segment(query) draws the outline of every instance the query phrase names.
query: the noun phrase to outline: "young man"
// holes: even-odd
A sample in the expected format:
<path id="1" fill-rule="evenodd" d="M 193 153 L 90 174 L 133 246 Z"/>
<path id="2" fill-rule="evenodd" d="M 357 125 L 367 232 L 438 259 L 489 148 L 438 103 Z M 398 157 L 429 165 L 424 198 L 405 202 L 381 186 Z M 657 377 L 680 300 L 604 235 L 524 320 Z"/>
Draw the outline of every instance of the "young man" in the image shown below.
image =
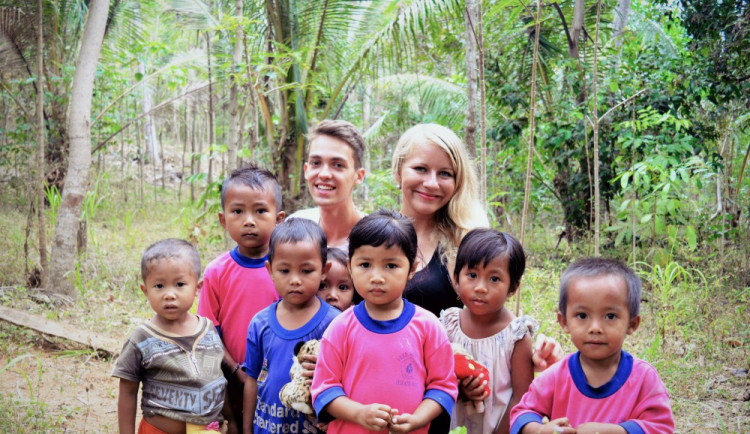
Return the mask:
<path id="1" fill-rule="evenodd" d="M 317 222 L 323 229 L 326 234 L 329 246 L 346 249 L 348 236 L 351 229 L 364 215 L 353 203 L 353 188 L 364 181 L 365 170 L 362 166 L 364 147 L 364 139 L 353 124 L 340 120 L 324 120 L 308 132 L 309 148 L 307 161 L 304 165 L 304 171 L 310 193 L 317 207 L 297 211 L 291 217 L 305 218 Z"/>

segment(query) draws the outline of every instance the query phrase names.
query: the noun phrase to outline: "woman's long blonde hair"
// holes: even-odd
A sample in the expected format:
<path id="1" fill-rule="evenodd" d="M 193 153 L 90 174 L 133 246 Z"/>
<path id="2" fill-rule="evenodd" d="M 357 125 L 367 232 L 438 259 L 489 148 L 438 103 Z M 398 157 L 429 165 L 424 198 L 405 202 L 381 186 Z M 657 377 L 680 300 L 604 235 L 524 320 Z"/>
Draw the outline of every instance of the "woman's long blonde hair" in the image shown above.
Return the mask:
<path id="1" fill-rule="evenodd" d="M 400 138 L 394 150 L 392 160 L 392 176 L 397 177 L 401 170 L 403 163 L 410 155 L 415 145 L 426 143 L 432 144 L 443 150 L 449 157 L 455 172 L 455 192 L 447 204 L 436 213 L 435 218 L 441 237 L 439 244 L 445 262 L 452 265 L 457 248 L 465 234 L 472 229 L 479 227 L 488 227 L 489 223 L 485 209 L 478 197 L 478 179 L 473 162 L 464 143 L 451 129 L 437 124 L 418 124 L 407 130 Z"/>

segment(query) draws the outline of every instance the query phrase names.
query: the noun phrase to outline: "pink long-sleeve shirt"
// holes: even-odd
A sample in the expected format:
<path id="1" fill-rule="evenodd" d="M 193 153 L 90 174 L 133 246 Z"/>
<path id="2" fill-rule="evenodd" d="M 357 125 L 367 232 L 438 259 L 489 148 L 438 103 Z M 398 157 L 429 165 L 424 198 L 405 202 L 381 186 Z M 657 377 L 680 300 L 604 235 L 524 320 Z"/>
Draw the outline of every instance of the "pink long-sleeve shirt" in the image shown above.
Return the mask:
<path id="1" fill-rule="evenodd" d="M 511 434 L 519 433 L 525 425 L 531 422 L 542 422 L 542 417 L 546 416 L 551 420 L 566 416 L 573 427 L 589 422 L 619 424 L 629 433 L 672 433 L 674 429 L 674 422 L 668 393 L 655 368 L 646 362 L 633 357 L 623 350 L 617 371 L 611 380 L 603 386 L 595 388 L 588 384 L 579 360 L 579 353 L 573 354 L 549 368 L 535 379 L 519 404 L 511 410 Z"/>
<path id="2" fill-rule="evenodd" d="M 237 363 L 243 363 L 245 359 L 246 341 L 249 323 L 255 314 L 279 300 L 279 296 L 265 266 L 266 257 L 256 259 L 242 256 L 236 248 L 221 255 L 211 262 L 205 269 L 203 284 L 200 292 L 197 313 L 211 320 L 218 331 L 227 350 Z"/>
<path id="3" fill-rule="evenodd" d="M 388 405 L 402 413 L 412 413 L 426 397 L 434 400 L 450 414 L 457 395 L 457 380 L 454 373 L 452 350 L 446 334 L 433 314 L 404 300 L 404 309 L 400 317 L 389 321 L 376 321 L 369 317 L 363 302 L 346 311 L 334 320 L 324 334 L 312 384 L 313 406 L 321 421 L 331 420 L 325 407 L 338 397 L 344 396 L 363 404 L 379 403 Z M 334 419 L 329 425 L 328 433 L 365 433 L 369 432 L 359 425 Z M 414 432 L 427 433 L 427 427 Z"/>

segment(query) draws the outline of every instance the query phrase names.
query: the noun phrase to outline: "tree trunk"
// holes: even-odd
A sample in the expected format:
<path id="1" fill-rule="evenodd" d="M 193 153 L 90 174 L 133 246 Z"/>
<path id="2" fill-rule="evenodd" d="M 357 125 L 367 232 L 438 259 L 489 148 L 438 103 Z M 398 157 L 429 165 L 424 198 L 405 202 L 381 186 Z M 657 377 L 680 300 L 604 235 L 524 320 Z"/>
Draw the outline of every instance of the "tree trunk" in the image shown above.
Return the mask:
<path id="1" fill-rule="evenodd" d="M 575 0 L 574 7 L 574 13 L 572 27 L 571 39 L 569 42 L 569 57 L 579 59 L 579 41 L 584 22 L 585 4 L 585 0 Z"/>
<path id="2" fill-rule="evenodd" d="M 613 34 L 615 49 L 615 66 L 618 67 L 620 63 L 621 53 L 622 39 L 630 10 L 631 0 L 618 0 L 617 6 L 615 12 Z"/>
<path id="3" fill-rule="evenodd" d="M 215 142 L 214 119 L 213 93 L 212 76 L 212 65 L 211 61 L 212 53 L 212 40 L 213 32 L 211 31 L 206 32 L 207 48 L 208 76 L 209 83 L 208 94 L 208 134 L 209 138 L 208 149 L 208 160 L 207 185 L 211 184 L 213 180 L 213 149 Z"/>
<path id="4" fill-rule="evenodd" d="M 239 79 L 239 65 L 242 59 L 242 52 L 244 31 L 244 27 L 240 24 L 235 31 L 235 42 L 233 52 L 231 70 L 231 80 L 229 109 L 230 113 L 229 126 L 229 139 L 227 143 L 227 174 L 231 173 L 238 165 L 237 156 L 237 152 L 240 148 L 241 143 L 240 136 L 240 117 L 238 107 Z M 235 14 L 239 23 L 241 23 L 243 15 L 243 0 L 235 0 Z"/>
<path id="5" fill-rule="evenodd" d="M 594 256 L 599 256 L 600 252 L 600 190 L 599 167 L 599 128 L 598 107 L 598 89 L 597 85 L 598 81 L 597 73 L 599 30 L 601 11 L 601 0 L 597 0 L 597 16 L 593 51 L 594 49 L 592 80 L 593 78 L 593 117 L 594 149 L 593 154 L 594 176 Z"/>
<path id="6" fill-rule="evenodd" d="M 145 115 L 144 120 L 144 128 L 146 148 L 146 154 L 155 165 L 161 164 L 160 153 L 160 144 L 156 132 L 155 126 L 150 112 L 153 104 L 152 90 L 147 84 L 142 86 L 142 111 Z M 145 78 L 146 74 L 145 64 L 142 60 L 139 64 L 139 71 Z"/>
<path id="7" fill-rule="evenodd" d="M 467 94 L 467 107 L 465 123 L 464 140 L 469 151 L 473 158 L 476 156 L 477 105 L 478 55 L 478 39 L 476 29 L 478 22 L 479 8 L 477 4 L 477 0 L 466 0 L 464 15 L 465 19 L 465 45 L 466 43 L 465 58 L 466 90 Z"/>
<path id="8" fill-rule="evenodd" d="M 69 109 L 68 129 L 70 141 L 70 150 L 62 197 L 54 234 L 53 253 L 51 257 L 48 292 L 75 297 L 75 288 L 65 275 L 75 268 L 75 260 L 76 236 L 80 222 L 81 207 L 87 187 L 87 180 L 91 163 L 91 139 L 90 132 L 92 96 L 96 71 L 108 15 L 109 0 L 92 0 L 90 3 L 72 85 Z"/>
<path id="9" fill-rule="evenodd" d="M 39 225 L 38 236 L 41 274 L 40 279 L 40 287 L 44 289 L 46 281 L 46 275 L 48 267 L 46 232 L 44 181 L 46 176 L 45 163 L 45 133 L 46 133 L 44 121 L 44 76 L 43 67 L 44 63 L 43 48 L 43 9 L 42 0 L 38 0 L 38 20 L 37 24 L 38 28 L 37 49 L 37 86 L 39 90 L 37 93 L 37 132 L 38 144 L 37 173 L 36 192 L 37 190 L 37 208 Z"/>

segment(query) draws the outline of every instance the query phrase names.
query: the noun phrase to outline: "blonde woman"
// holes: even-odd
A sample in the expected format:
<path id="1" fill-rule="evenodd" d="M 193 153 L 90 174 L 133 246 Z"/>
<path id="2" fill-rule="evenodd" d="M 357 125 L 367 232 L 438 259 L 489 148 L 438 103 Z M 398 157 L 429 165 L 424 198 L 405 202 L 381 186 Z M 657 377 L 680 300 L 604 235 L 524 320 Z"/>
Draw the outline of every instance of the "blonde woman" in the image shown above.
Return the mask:
<path id="1" fill-rule="evenodd" d="M 405 298 L 439 316 L 441 310 L 451 307 L 461 307 L 450 278 L 452 265 L 458 245 L 465 234 L 472 229 L 479 227 L 489 227 L 486 212 L 478 197 L 478 182 L 473 163 L 464 144 L 451 129 L 435 124 L 419 124 L 406 131 L 399 140 L 393 153 L 392 172 L 402 195 L 401 213 L 412 219 L 417 232 L 419 253 L 418 271 L 408 285 L 404 293 Z"/>

